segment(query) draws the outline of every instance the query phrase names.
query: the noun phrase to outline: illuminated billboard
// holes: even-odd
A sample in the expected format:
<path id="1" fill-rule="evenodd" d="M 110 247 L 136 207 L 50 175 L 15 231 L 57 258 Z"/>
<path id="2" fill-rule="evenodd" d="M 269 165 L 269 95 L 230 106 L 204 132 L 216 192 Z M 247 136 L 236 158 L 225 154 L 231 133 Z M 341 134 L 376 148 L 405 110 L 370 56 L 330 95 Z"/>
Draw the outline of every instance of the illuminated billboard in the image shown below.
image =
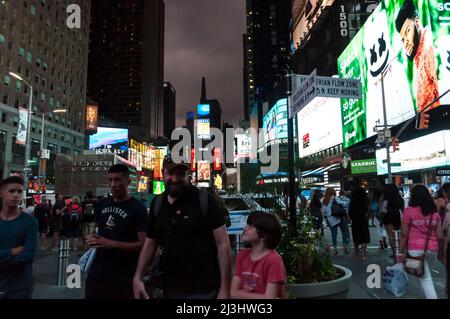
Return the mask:
<path id="1" fill-rule="evenodd" d="M 97 133 L 89 137 L 89 150 L 97 150 L 99 154 L 116 154 L 124 158 L 128 158 L 128 129 L 117 128 L 101 127 L 97 127 Z"/>
<path id="2" fill-rule="evenodd" d="M 161 180 L 163 177 L 163 171 L 162 173 L 163 167 L 163 163 L 164 159 L 167 154 L 167 147 L 157 147 L 154 152 L 154 156 L 153 161 L 154 161 L 153 168 L 153 175 L 155 180 Z"/>
<path id="3" fill-rule="evenodd" d="M 374 127 L 380 123 L 384 123 L 383 114 L 382 84 L 384 85 L 387 116 L 387 124 L 392 126 L 410 119 L 450 88 L 450 37 L 449 32 L 450 10 L 446 10 L 449 1 L 439 0 L 383 0 L 339 58 L 338 63 L 339 77 L 344 78 L 360 79 L 362 86 L 362 100 L 341 99 L 341 105 L 343 132 L 343 143 L 346 148 L 375 134 Z M 434 107 L 450 103 L 450 94 L 431 106 Z M 380 78 L 385 74 L 383 83 Z"/>
<path id="4" fill-rule="evenodd" d="M 200 104 L 197 106 L 197 110 L 198 118 L 208 117 L 210 114 L 210 105 L 208 104 Z"/>
<path id="5" fill-rule="evenodd" d="M 288 134 L 287 105 L 287 99 L 281 99 L 271 108 L 263 118 L 264 139 L 264 143 L 267 145 L 277 141 L 281 143 L 287 143 Z M 294 132 L 294 137 L 296 136 L 296 132 Z M 294 121 L 294 127 L 295 125 L 295 119 Z"/>
<path id="6" fill-rule="evenodd" d="M 130 139 L 129 148 L 129 161 L 134 164 L 139 172 L 143 168 L 151 170 L 153 167 L 154 160 L 153 158 L 155 154 L 155 147 L 151 145 L 147 145 L 142 143 L 140 143 L 133 139 Z"/>
<path id="7" fill-rule="evenodd" d="M 214 148 L 213 153 L 213 169 L 216 171 L 218 171 L 222 169 L 222 156 L 221 149 L 219 148 Z"/>
<path id="8" fill-rule="evenodd" d="M 197 135 L 199 139 L 210 139 L 210 120 L 208 119 L 200 119 L 196 121 L 197 125 Z"/>
<path id="9" fill-rule="evenodd" d="M 408 141 L 400 143 L 399 151 L 391 153 L 391 169 L 392 173 L 398 173 L 416 170 L 419 170 L 450 165 L 450 130 L 447 130 L 434 133 Z M 387 164 L 382 162 L 386 159 L 386 150 L 377 150 L 376 155 L 376 160 L 378 175 L 383 175 L 387 174 Z"/>
<path id="10" fill-rule="evenodd" d="M 157 195 L 162 194 L 165 190 L 165 186 L 163 181 L 153 181 L 153 194 Z"/>
<path id="11" fill-rule="evenodd" d="M 256 155 L 257 154 L 252 154 L 252 150 L 251 137 L 249 134 L 236 134 L 237 148 L 236 158 L 242 158 L 255 157 Z"/>
<path id="12" fill-rule="evenodd" d="M 148 191 L 149 183 L 149 178 L 146 176 L 139 176 L 138 186 L 137 188 L 137 192 L 146 192 Z"/>
<path id="13" fill-rule="evenodd" d="M 207 161 L 198 161 L 198 171 L 197 169 L 198 177 L 198 181 L 209 181 L 210 179 L 210 163 Z"/>
<path id="14" fill-rule="evenodd" d="M 303 158 L 342 143 L 342 135 L 341 112 L 340 101 L 339 99 L 319 97 L 314 99 L 297 114 L 298 133 L 301 143 L 298 143 L 299 151 L 299 156 Z"/>
<path id="15" fill-rule="evenodd" d="M 96 105 L 87 105 L 86 110 L 86 130 L 89 131 L 93 131 L 97 130 L 98 112 L 98 106 Z"/>

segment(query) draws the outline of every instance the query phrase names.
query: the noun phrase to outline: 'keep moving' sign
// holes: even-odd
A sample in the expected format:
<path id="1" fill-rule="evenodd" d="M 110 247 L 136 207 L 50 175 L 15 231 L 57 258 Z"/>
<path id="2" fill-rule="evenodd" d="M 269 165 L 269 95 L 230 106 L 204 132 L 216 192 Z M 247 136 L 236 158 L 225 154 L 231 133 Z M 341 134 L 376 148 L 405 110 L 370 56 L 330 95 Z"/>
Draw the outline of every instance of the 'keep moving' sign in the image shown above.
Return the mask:
<path id="1" fill-rule="evenodd" d="M 305 79 L 302 78 L 302 81 L 296 81 L 297 83 L 301 82 L 294 91 L 291 97 L 291 106 L 290 117 L 293 117 L 317 96 L 333 98 L 361 99 L 361 83 L 359 80 L 351 79 L 343 79 L 331 77 L 325 77 L 312 75 Z"/>
<path id="2" fill-rule="evenodd" d="M 236 211 L 230 212 L 230 219 L 231 223 L 230 227 L 226 228 L 229 235 L 241 235 L 243 232 L 243 230 L 246 225 L 246 221 L 248 216 L 250 212 L 246 210 L 242 211 Z"/>

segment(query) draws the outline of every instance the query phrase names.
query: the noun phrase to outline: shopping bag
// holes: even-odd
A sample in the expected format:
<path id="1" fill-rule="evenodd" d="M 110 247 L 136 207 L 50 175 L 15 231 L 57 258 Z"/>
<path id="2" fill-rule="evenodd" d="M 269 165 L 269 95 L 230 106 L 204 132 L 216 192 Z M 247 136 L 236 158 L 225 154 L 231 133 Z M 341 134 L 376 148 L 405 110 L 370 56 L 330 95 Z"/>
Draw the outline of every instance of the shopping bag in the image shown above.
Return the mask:
<path id="1" fill-rule="evenodd" d="M 89 272 L 90 267 L 95 257 L 96 252 L 96 248 L 90 248 L 88 251 L 83 254 L 78 263 L 78 265 L 80 268 L 81 272 L 85 274 Z"/>
<path id="2" fill-rule="evenodd" d="M 402 297 L 406 293 L 408 282 L 407 277 L 403 269 L 403 264 L 399 263 L 391 267 L 387 267 L 382 276 L 384 289 L 389 293 L 397 297 Z"/>

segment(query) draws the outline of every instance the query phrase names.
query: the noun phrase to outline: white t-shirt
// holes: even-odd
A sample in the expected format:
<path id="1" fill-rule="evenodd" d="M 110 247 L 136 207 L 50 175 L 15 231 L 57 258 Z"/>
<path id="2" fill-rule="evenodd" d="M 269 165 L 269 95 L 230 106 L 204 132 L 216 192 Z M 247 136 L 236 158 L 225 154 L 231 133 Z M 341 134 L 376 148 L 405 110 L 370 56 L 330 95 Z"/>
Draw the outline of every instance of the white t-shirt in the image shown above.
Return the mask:
<path id="1" fill-rule="evenodd" d="M 35 208 L 34 206 L 30 206 L 26 208 L 25 207 L 24 212 L 25 212 L 30 215 L 33 215 L 34 213 Z"/>

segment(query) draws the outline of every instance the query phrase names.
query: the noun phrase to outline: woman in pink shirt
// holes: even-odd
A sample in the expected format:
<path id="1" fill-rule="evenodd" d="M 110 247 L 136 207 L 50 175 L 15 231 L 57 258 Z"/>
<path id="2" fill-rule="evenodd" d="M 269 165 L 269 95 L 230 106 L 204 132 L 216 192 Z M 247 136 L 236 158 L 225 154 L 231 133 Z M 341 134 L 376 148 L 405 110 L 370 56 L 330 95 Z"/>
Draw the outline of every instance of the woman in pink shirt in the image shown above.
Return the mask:
<path id="1" fill-rule="evenodd" d="M 438 249 L 438 235 L 440 235 L 441 219 L 433 199 L 428 190 L 424 185 L 415 185 L 411 191 L 411 197 L 409 203 L 409 207 L 405 209 L 401 226 L 401 235 L 398 261 L 403 262 L 405 258 L 404 250 L 407 249 L 409 255 L 416 257 L 420 256 L 426 252 L 428 258 L 433 258 Z M 425 258 L 424 276 L 418 279 L 421 285 L 426 299 L 437 299 L 437 296 L 427 260 Z M 428 233 L 431 226 L 431 232 L 427 242 Z M 427 246 L 427 252 L 424 251 Z"/>

